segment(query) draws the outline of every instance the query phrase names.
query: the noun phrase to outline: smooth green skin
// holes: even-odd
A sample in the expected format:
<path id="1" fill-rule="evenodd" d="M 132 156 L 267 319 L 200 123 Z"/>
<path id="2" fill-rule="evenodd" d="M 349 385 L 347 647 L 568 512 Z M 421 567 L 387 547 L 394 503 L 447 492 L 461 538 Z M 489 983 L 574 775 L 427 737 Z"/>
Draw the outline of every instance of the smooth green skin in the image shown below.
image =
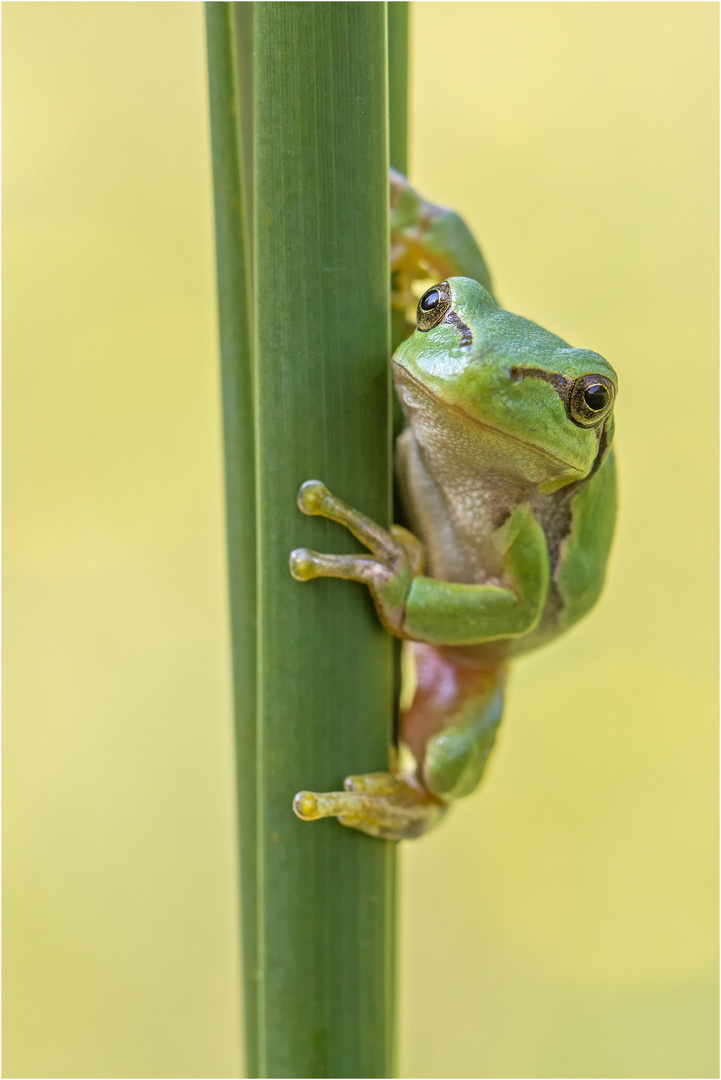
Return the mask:
<path id="1" fill-rule="evenodd" d="M 506 661 L 563 633 L 588 612 L 601 594 L 617 511 L 612 408 L 586 427 L 571 416 L 570 389 L 581 376 L 604 376 L 617 390 L 616 372 L 595 352 L 576 348 L 532 322 L 499 308 L 489 290 L 490 283 L 480 251 L 458 216 L 422 202 L 401 177 L 392 177 L 392 234 L 398 250 L 399 304 L 408 294 L 407 272 L 414 246 L 426 264 L 475 267 L 486 284 L 467 276 L 449 276 L 450 307 L 436 327 L 415 330 L 393 353 L 393 375 L 408 426 L 398 442 L 399 486 L 413 535 L 395 526 L 390 535 L 334 496 L 316 480 L 304 485 L 298 498 L 302 512 L 326 516 L 350 529 L 371 550 L 373 557 L 319 555 L 302 548 L 291 554 L 291 572 L 300 580 L 326 575 L 362 581 L 370 588 L 382 623 L 396 636 L 440 647 L 461 647 L 478 670 L 493 673 L 476 690 L 458 699 L 442 728 L 428 738 L 414 780 L 443 805 L 471 793 L 480 781 L 501 720 Z M 296 811 L 304 818 L 335 815 L 355 828 L 396 839 L 420 834 L 436 821 L 411 805 L 399 825 L 394 815 L 408 800 L 403 776 L 382 774 L 401 786 L 400 794 L 389 789 L 372 797 L 373 808 L 356 792 L 362 783 L 379 784 L 373 777 L 356 777 L 347 795 L 302 793 Z M 445 220 L 442 254 L 429 250 L 428 233 Z M 421 573 L 423 549 L 428 553 L 430 575 Z M 428 230 L 419 238 L 419 222 Z"/>
<path id="2" fill-rule="evenodd" d="M 514 382 L 509 373 L 512 367 L 534 368 L 573 379 L 589 374 L 603 375 L 617 385 L 615 372 L 601 356 L 590 351 L 570 348 L 564 341 L 530 321 L 500 309 L 482 284 L 466 278 L 451 278 L 453 312 L 472 330 L 473 345 L 461 347 L 461 329 L 445 322 L 427 332 L 417 330 L 395 352 L 392 365 L 402 400 L 409 379 L 447 409 L 449 416 L 457 415 L 459 440 L 469 440 L 470 420 L 503 434 L 508 475 L 535 482 L 538 492 L 546 495 L 585 478 L 590 474 L 599 450 L 597 428 L 581 428 L 570 419 L 560 396 L 548 382 L 530 376 Z M 467 645 L 529 635 L 539 623 L 548 592 L 550 565 L 545 533 L 527 503 L 517 507 L 496 537 L 504 552 L 503 567 L 516 589 L 490 585 L 455 584 L 420 576 L 414 578 L 405 602 L 404 636 L 439 645 Z M 616 506 L 613 456 L 609 456 L 572 501 L 572 527 L 565 539 L 555 576 L 565 604 L 555 632 L 567 629 L 592 607 L 601 591 L 614 525 Z M 536 459 L 543 462 L 544 477 L 539 483 Z M 610 446 L 613 420 L 606 421 Z M 410 427 L 414 426 L 413 412 L 410 408 Z"/>
<path id="3" fill-rule="evenodd" d="M 470 795 L 479 784 L 495 742 L 497 731 L 503 715 L 505 687 L 505 677 L 500 682 L 480 698 L 473 698 L 465 702 L 453 725 L 436 734 L 427 744 L 423 767 L 424 782 L 430 791 L 447 803 Z"/>
<path id="4" fill-rule="evenodd" d="M 613 534 L 616 510 L 615 463 L 610 448 L 613 432 L 612 410 L 596 427 L 581 427 L 574 423 L 554 386 L 537 375 L 514 380 L 510 372 L 517 367 L 573 379 L 590 374 L 603 375 L 617 385 L 615 372 L 599 354 L 569 347 L 566 342 L 529 321 L 499 308 L 486 288 L 469 278 L 451 278 L 452 312 L 472 331 L 472 344 L 462 346 L 462 328 L 445 321 L 429 331 L 416 330 L 393 354 L 394 375 L 409 425 L 420 445 L 444 414 L 443 437 L 449 455 L 426 457 L 426 469 L 451 501 L 455 472 L 469 459 L 492 455 L 495 472 L 511 488 L 526 485 L 526 496 L 490 538 L 500 556 L 502 584 L 462 584 L 420 575 L 404 582 L 403 619 L 396 632 L 403 636 L 440 646 L 475 646 L 507 640 L 509 656 L 536 647 L 565 631 L 589 611 L 600 595 Z M 447 803 L 472 792 L 481 779 L 502 716 L 503 680 L 485 696 L 467 702 L 452 725 L 428 740 L 422 771 L 427 788 Z M 571 519 L 552 569 L 549 551 L 551 542 L 530 504 L 542 496 L 564 500 L 563 490 L 568 489 L 567 508 Z M 377 592 L 398 608 L 399 572 Z M 604 427 L 605 455 L 599 463 L 600 434 Z M 548 603 L 552 587 L 556 603 Z"/>
<path id="5" fill-rule="evenodd" d="M 516 590 L 494 585 L 476 585 L 445 582 L 423 576 L 414 577 L 406 599 L 403 626 L 404 635 L 413 639 L 439 645 L 473 645 L 527 634 L 537 625 L 548 592 L 549 565 L 544 533 L 530 510 L 524 506 L 515 510 L 501 532 L 505 533 L 506 549 L 504 567 L 516 584 Z"/>

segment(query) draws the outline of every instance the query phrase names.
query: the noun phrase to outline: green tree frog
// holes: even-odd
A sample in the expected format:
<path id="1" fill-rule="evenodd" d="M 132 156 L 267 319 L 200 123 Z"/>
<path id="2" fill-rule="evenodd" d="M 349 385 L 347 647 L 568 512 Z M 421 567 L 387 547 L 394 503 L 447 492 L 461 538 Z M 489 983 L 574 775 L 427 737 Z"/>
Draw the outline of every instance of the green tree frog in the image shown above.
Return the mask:
<path id="1" fill-rule="evenodd" d="M 470 794 L 481 781 L 501 721 L 508 662 L 566 631 L 592 608 L 601 592 L 614 529 L 616 488 L 612 439 L 617 377 L 609 363 L 595 352 L 573 347 L 535 323 L 502 309 L 495 301 L 483 256 L 459 216 L 425 202 L 398 173 L 391 176 L 393 304 L 406 310 L 420 288 L 413 330 L 392 355 L 392 372 L 407 424 L 397 440 L 396 473 L 406 523 L 385 530 L 311 479 L 301 487 L 298 502 L 303 513 L 324 516 L 349 529 L 370 552 L 363 556 L 335 556 L 298 548 L 290 554 L 291 573 L 299 582 L 322 576 L 350 579 L 368 586 L 382 624 L 414 653 L 416 693 L 399 718 L 399 747 L 387 772 L 348 776 L 344 792 L 299 792 L 293 809 L 304 821 L 334 816 L 344 825 L 387 840 L 418 837 L 438 822 L 452 801 Z"/>

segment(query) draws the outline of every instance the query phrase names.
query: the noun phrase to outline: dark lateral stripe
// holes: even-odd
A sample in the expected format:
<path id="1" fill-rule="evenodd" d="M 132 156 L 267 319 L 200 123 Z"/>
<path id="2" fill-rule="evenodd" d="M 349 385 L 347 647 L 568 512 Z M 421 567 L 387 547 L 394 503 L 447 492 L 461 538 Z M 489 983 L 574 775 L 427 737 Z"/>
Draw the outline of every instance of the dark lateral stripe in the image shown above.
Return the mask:
<path id="1" fill-rule="evenodd" d="M 461 331 L 461 346 L 467 346 L 473 343 L 473 336 L 471 331 L 467 324 L 466 325 L 452 309 L 446 315 L 443 321 L 453 324 Z"/>
<path id="2" fill-rule="evenodd" d="M 519 381 L 526 377 L 537 378 L 546 382 L 553 387 L 565 403 L 574 380 L 567 378 L 559 373 L 547 371 L 539 368 L 523 367 L 512 367 L 510 370 L 510 376 L 513 381 Z"/>

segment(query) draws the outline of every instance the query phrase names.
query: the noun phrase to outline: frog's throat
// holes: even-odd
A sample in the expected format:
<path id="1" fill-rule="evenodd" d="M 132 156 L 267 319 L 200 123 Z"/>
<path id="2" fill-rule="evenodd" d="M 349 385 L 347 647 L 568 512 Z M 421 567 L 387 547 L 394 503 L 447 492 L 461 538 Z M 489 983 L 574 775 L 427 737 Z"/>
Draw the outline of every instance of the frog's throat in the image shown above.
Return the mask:
<path id="1" fill-rule="evenodd" d="M 460 406 L 449 403 L 432 392 L 427 386 L 410 374 L 407 369 L 393 360 L 393 367 L 399 374 L 399 382 L 406 381 L 413 384 L 415 388 L 433 400 L 443 409 L 456 413 L 470 423 L 485 430 L 493 432 L 504 438 L 529 449 L 553 463 L 582 476 L 582 470 L 535 443 L 511 434 L 470 414 Z"/>

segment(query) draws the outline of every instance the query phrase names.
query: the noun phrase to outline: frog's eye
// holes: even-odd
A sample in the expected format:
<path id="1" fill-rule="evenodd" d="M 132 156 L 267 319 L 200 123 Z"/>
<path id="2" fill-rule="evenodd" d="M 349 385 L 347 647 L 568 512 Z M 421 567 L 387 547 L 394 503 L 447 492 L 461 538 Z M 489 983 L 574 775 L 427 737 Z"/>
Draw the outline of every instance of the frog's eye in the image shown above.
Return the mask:
<path id="1" fill-rule="evenodd" d="M 417 326 L 418 330 L 426 332 L 441 322 L 451 306 L 450 288 L 447 282 L 443 282 L 427 290 L 420 298 L 417 309 Z"/>
<path id="2" fill-rule="evenodd" d="M 572 420 L 579 425 L 585 427 L 592 427 L 602 421 L 609 413 L 614 401 L 615 391 L 613 383 L 603 376 L 595 375 L 586 375 L 575 380 L 572 386 L 568 400 L 568 408 Z"/>

